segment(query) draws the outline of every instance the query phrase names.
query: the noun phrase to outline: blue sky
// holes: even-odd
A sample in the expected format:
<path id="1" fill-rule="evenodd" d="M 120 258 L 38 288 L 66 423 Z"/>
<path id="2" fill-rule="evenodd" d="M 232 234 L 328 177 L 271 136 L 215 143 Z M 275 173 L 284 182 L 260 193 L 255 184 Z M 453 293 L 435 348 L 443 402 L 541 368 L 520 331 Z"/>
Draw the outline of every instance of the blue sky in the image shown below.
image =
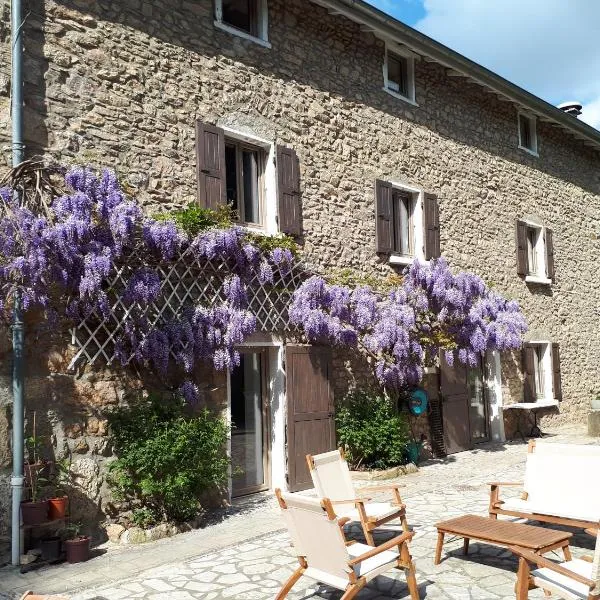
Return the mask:
<path id="1" fill-rule="evenodd" d="M 571 100 L 580 101 L 584 107 L 582 119 L 600 130 L 600 45 L 597 41 L 600 18 L 600 0 L 366 0 L 371 4 L 455 50 L 553 104 Z"/>

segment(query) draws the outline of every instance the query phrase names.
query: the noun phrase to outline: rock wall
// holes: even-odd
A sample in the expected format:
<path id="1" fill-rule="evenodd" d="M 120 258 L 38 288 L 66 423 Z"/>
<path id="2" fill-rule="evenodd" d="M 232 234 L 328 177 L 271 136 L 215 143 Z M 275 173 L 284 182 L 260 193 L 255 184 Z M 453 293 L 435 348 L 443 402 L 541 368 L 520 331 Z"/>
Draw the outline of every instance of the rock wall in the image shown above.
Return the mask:
<path id="1" fill-rule="evenodd" d="M 555 422 L 584 422 L 591 391 L 600 388 L 600 337 L 596 330 L 600 293 L 597 265 L 600 254 L 600 204 L 597 154 L 550 124 L 538 122 L 539 159 L 518 149 L 517 108 L 461 78 L 448 77 L 443 66 L 421 60 L 416 62 L 416 107 L 382 91 L 383 42 L 354 24 L 304 0 L 269 0 L 269 49 L 214 27 L 211 1 L 69 0 L 32 0 L 26 28 L 26 136 L 29 154 L 39 153 L 67 164 L 87 162 L 114 167 L 150 212 L 184 205 L 196 198 L 195 119 L 224 125 L 296 148 L 301 164 L 305 256 L 320 268 L 349 267 L 365 273 L 387 274 L 393 269 L 374 250 L 374 179 L 387 177 L 439 194 L 442 252 L 456 269 L 472 270 L 522 305 L 533 330 L 561 344 L 564 401 Z M 56 421 L 56 440 L 65 449 L 89 448 L 78 456 L 100 467 L 107 451 L 102 436 L 102 408 L 119 401 L 120 381 L 91 370 L 79 380 L 57 375 L 31 375 L 27 403 L 41 411 L 62 410 Z M 556 282 L 551 286 L 528 286 L 517 276 L 514 235 L 516 218 L 534 214 L 554 231 Z M 0 147 L 4 152 L 10 143 L 6 73 L 8 50 L 6 21 L 0 19 Z M 504 403 L 521 400 L 522 388 L 515 356 L 502 359 Z M 6 15 L 8 0 L 0 0 L 0 14 Z M 92 495 L 102 494 L 102 485 L 93 484 Z M 96 470 L 87 461 L 81 471 Z"/>

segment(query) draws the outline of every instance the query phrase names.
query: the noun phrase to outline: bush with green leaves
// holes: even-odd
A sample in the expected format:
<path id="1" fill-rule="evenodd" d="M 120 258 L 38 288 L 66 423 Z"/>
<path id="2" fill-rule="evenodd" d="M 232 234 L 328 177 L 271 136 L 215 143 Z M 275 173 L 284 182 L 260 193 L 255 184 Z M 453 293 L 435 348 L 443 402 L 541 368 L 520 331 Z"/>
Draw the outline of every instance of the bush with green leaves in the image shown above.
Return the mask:
<path id="1" fill-rule="evenodd" d="M 394 403 L 387 397 L 379 393 L 360 390 L 348 395 L 337 408 L 336 417 L 336 429 L 338 442 L 344 449 L 346 458 L 353 469 L 383 469 L 407 463 L 407 445 L 410 440 L 407 417 L 397 411 Z"/>
<path id="2" fill-rule="evenodd" d="M 138 520 L 148 522 L 169 520 L 182 521 L 194 518 L 200 511 L 200 499 L 203 493 L 213 490 L 227 481 L 229 461 L 225 452 L 229 429 L 225 421 L 206 410 L 192 415 L 180 399 L 166 400 L 160 397 L 151 396 L 128 407 L 121 407 L 112 412 L 109 418 L 112 439 L 118 459 L 110 464 L 109 481 L 116 497 L 123 500 L 139 500 L 145 510 L 139 515 Z"/>

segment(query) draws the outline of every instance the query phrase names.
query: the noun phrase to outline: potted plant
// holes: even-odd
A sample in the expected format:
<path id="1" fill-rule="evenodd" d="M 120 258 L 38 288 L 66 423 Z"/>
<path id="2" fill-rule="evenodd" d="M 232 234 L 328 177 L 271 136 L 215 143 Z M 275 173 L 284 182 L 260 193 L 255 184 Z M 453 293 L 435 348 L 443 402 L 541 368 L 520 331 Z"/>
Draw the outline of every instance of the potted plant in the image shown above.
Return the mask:
<path id="1" fill-rule="evenodd" d="M 30 487 L 29 485 L 31 500 L 21 503 L 21 512 L 24 525 L 38 525 L 48 520 L 48 501 L 40 499 L 40 485 L 46 481 L 40 474 L 45 465 L 35 464 L 25 465 L 25 469 L 29 474 Z"/>
<path id="2" fill-rule="evenodd" d="M 41 557 L 43 561 L 53 562 L 58 560 L 60 556 L 61 538 L 58 536 L 50 536 L 41 539 L 40 542 Z"/>
<path id="3" fill-rule="evenodd" d="M 67 534 L 67 538 L 64 543 L 67 561 L 70 563 L 77 563 L 87 561 L 89 557 L 90 547 L 90 536 L 81 535 L 81 523 L 73 523 L 64 528 Z"/>
<path id="4" fill-rule="evenodd" d="M 48 499 L 49 507 L 48 516 L 50 520 L 61 519 L 65 517 L 68 503 L 68 497 L 65 492 L 65 486 L 69 483 L 71 475 L 70 468 L 70 459 L 66 458 L 56 462 L 52 478 L 52 482 L 54 487 L 54 495 Z"/>

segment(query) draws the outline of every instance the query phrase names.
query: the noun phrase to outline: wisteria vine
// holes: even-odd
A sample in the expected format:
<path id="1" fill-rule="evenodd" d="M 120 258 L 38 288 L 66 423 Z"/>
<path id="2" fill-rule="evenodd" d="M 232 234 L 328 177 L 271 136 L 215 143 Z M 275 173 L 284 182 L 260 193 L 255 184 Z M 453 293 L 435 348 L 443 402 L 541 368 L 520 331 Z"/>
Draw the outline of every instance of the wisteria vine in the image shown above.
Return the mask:
<path id="1" fill-rule="evenodd" d="M 380 384 L 389 390 L 398 390 L 417 384 L 422 380 L 425 366 L 433 364 L 441 349 L 450 366 L 456 357 L 461 363 L 475 366 L 482 353 L 488 350 L 506 350 L 520 348 L 527 324 L 517 302 L 507 300 L 486 286 L 481 278 L 471 273 L 453 274 L 445 260 L 441 258 L 425 264 L 415 260 L 405 273 L 402 284 L 382 298 L 370 286 L 359 286 L 352 290 L 345 286 L 330 284 L 318 276 L 311 277 L 294 293 L 289 313 L 291 321 L 303 331 L 309 341 L 361 348 L 375 358 L 375 373 Z"/>
<path id="2" fill-rule="evenodd" d="M 114 294 L 120 293 L 124 312 L 121 332 L 114 337 L 115 354 L 124 366 L 135 360 L 154 369 L 166 379 L 173 359 L 179 369 L 190 376 L 197 361 L 207 361 L 222 370 L 239 365 L 240 357 L 236 347 L 256 330 L 256 318 L 247 308 L 247 283 L 256 275 L 262 283 L 272 282 L 275 269 L 284 274 L 291 268 L 294 259 L 289 249 L 279 248 L 264 252 L 248 241 L 246 232 L 238 226 L 209 229 L 191 239 L 171 221 L 148 219 L 134 201 L 127 198 L 114 173 L 106 169 L 99 175 L 90 166 L 67 170 L 64 180 L 65 193 L 54 198 L 47 211 L 28 208 L 19 201 L 14 189 L 8 187 L 0 188 L 0 312 L 6 319 L 10 316 L 12 299 L 17 291 L 25 310 L 39 309 L 51 322 L 66 316 L 74 325 L 94 314 L 107 318 Z M 152 323 L 148 316 L 149 306 L 160 297 L 163 282 L 157 265 L 175 261 L 187 248 L 199 262 L 220 258 L 226 262 L 231 272 L 223 287 L 223 301 L 209 306 L 182 306 L 180 314 L 168 322 Z M 116 265 L 124 265 L 134 254 L 148 257 L 147 263 L 134 269 L 123 290 L 113 290 L 108 281 Z M 189 402 L 197 400 L 198 388 L 188 376 L 179 390 Z"/>

